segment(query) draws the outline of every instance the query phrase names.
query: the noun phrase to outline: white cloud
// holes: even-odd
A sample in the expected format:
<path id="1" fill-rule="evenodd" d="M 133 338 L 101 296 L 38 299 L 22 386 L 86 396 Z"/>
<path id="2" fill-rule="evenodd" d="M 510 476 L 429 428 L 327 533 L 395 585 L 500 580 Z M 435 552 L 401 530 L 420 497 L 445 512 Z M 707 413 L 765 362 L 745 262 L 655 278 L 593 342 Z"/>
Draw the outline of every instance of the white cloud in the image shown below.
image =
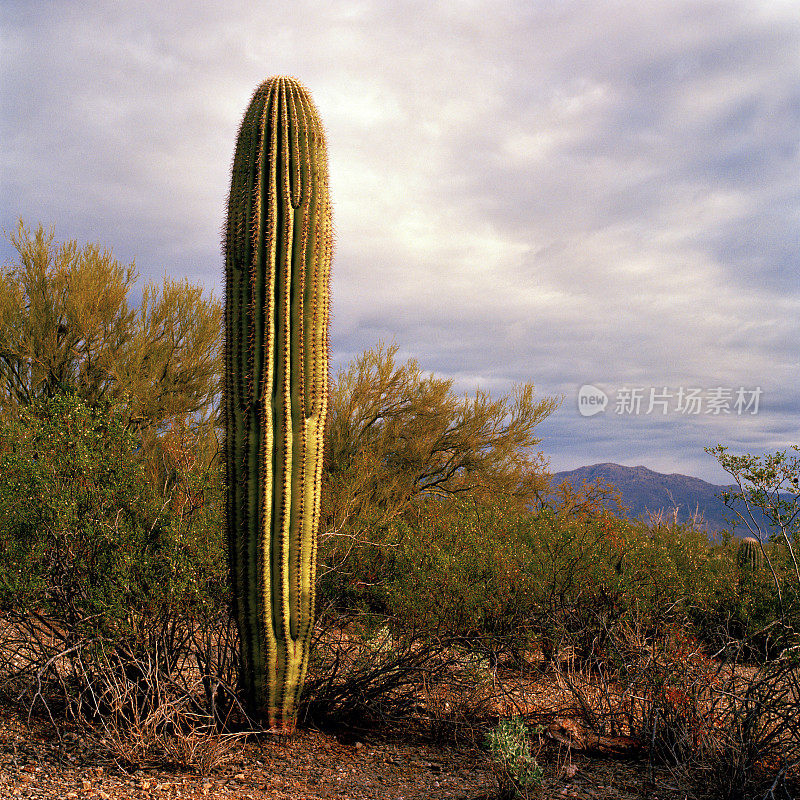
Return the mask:
<path id="1" fill-rule="evenodd" d="M 394 340 L 426 368 L 499 392 L 516 380 L 534 379 L 542 392 L 572 392 L 584 380 L 765 384 L 771 405 L 747 426 L 747 442 L 767 448 L 796 429 L 799 333 L 796 234 L 800 203 L 797 179 L 800 156 L 800 26 L 792 3 L 621 2 L 538 4 L 481 0 L 464 3 L 298 2 L 291 18 L 278 3 L 71 3 L 8 2 L 2 33 L 0 102 L 2 226 L 10 229 L 16 217 L 56 224 L 58 235 L 112 244 L 121 259 L 135 258 L 145 277 L 187 274 L 220 292 L 219 238 L 236 129 L 255 85 L 272 73 L 295 74 L 310 87 L 328 131 L 337 242 L 334 270 L 334 357 L 339 363 L 382 337 Z M 612 426 L 599 438 L 565 405 L 553 423 L 551 445 L 556 458 L 624 461 L 629 453 L 650 466 L 696 464 L 709 427 L 672 419 L 668 426 Z M 720 439 L 742 437 L 740 422 L 713 422 Z M 646 459 L 648 440 L 663 449 Z"/>

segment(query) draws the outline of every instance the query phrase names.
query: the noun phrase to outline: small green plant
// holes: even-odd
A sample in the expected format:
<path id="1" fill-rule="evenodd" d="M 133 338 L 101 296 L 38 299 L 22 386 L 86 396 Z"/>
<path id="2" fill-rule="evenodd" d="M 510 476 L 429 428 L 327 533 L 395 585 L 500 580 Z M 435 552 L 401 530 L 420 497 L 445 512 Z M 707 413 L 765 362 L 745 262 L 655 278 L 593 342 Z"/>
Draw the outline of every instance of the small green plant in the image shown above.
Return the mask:
<path id="1" fill-rule="evenodd" d="M 499 797 L 503 800 L 511 800 L 518 797 L 529 797 L 531 790 L 542 785 L 543 770 L 531 754 L 529 742 L 529 728 L 520 717 L 515 717 L 500 721 L 496 728 L 488 733 L 486 743 L 493 760 L 493 768 L 499 784 Z"/>
<path id="2" fill-rule="evenodd" d="M 371 653 L 391 652 L 396 645 L 396 641 L 387 622 L 383 622 L 375 630 L 368 634 L 365 640 L 366 647 Z"/>

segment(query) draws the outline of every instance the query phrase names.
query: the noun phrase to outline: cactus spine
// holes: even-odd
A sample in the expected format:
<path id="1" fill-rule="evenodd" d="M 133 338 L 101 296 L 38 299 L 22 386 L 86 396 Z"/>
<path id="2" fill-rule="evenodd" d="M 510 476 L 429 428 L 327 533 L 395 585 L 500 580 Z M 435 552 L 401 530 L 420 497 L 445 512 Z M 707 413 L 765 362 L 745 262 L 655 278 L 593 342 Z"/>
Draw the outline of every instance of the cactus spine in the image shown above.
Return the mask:
<path id="1" fill-rule="evenodd" d="M 763 553 L 760 544 L 757 539 L 750 537 L 746 537 L 740 541 L 737 552 L 737 561 L 740 571 L 748 570 L 753 571 L 759 570 L 763 567 L 764 559 Z"/>
<path id="2" fill-rule="evenodd" d="M 316 556 L 325 419 L 327 413 L 329 281 L 332 246 L 332 223 L 324 131 L 308 91 L 294 78 L 272 77 L 257 88 L 241 122 L 233 164 L 225 236 L 225 358 L 224 391 L 226 479 L 226 521 L 234 612 L 240 633 L 242 659 L 241 686 L 249 710 L 277 731 L 292 731 L 307 666 L 314 611 Z"/>

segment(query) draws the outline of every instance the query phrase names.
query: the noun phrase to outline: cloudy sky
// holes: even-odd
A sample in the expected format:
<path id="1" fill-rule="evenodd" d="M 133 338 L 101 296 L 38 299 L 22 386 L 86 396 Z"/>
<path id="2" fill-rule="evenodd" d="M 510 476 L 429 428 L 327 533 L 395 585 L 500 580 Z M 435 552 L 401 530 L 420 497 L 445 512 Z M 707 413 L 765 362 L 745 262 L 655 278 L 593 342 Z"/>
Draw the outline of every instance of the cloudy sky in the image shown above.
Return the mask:
<path id="1" fill-rule="evenodd" d="M 564 395 L 562 406 L 539 430 L 552 470 L 606 461 L 696 475 L 719 483 L 726 477 L 702 448 L 721 441 L 736 451 L 764 452 L 796 443 L 800 402 L 800 277 L 800 14 L 794 0 L 588 2 L 521 0 L 282 2 L 95 2 L 2 0 L 0 12 L 0 227 L 11 231 L 18 218 L 55 227 L 56 238 L 103 243 L 123 262 L 135 260 L 143 280 L 185 276 L 222 297 L 220 234 L 237 127 L 256 85 L 272 74 L 296 75 L 309 87 L 327 128 L 337 241 L 333 283 L 332 363 L 338 368 L 382 338 L 463 392 L 506 393 L 515 382 L 533 381 L 540 395 Z M 3 239 L 0 261 L 13 254 Z"/>

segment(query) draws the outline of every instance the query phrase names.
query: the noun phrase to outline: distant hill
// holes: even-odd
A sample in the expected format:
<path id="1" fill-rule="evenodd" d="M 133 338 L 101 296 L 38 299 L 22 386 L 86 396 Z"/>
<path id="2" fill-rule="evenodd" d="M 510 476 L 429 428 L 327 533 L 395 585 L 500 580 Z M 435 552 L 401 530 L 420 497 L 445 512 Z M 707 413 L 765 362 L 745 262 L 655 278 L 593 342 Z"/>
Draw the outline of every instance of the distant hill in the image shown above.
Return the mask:
<path id="1" fill-rule="evenodd" d="M 566 480 L 575 488 L 579 488 L 584 481 L 591 483 L 599 479 L 614 485 L 621 495 L 623 505 L 629 507 L 628 516 L 633 519 L 647 518 L 648 514 L 662 511 L 672 517 L 673 511 L 677 506 L 679 522 L 687 522 L 697 510 L 701 515 L 710 533 L 732 528 L 725 521 L 733 516 L 717 496 L 724 490 L 737 487 L 710 484 L 697 478 L 676 473 L 670 474 L 659 473 L 642 466 L 628 467 L 612 463 L 603 463 L 552 474 L 552 485 L 556 486 Z M 741 523 L 733 530 L 735 534 L 741 536 L 749 533 Z M 758 519 L 759 523 L 765 525 L 764 530 L 770 530 L 763 517 Z"/>

